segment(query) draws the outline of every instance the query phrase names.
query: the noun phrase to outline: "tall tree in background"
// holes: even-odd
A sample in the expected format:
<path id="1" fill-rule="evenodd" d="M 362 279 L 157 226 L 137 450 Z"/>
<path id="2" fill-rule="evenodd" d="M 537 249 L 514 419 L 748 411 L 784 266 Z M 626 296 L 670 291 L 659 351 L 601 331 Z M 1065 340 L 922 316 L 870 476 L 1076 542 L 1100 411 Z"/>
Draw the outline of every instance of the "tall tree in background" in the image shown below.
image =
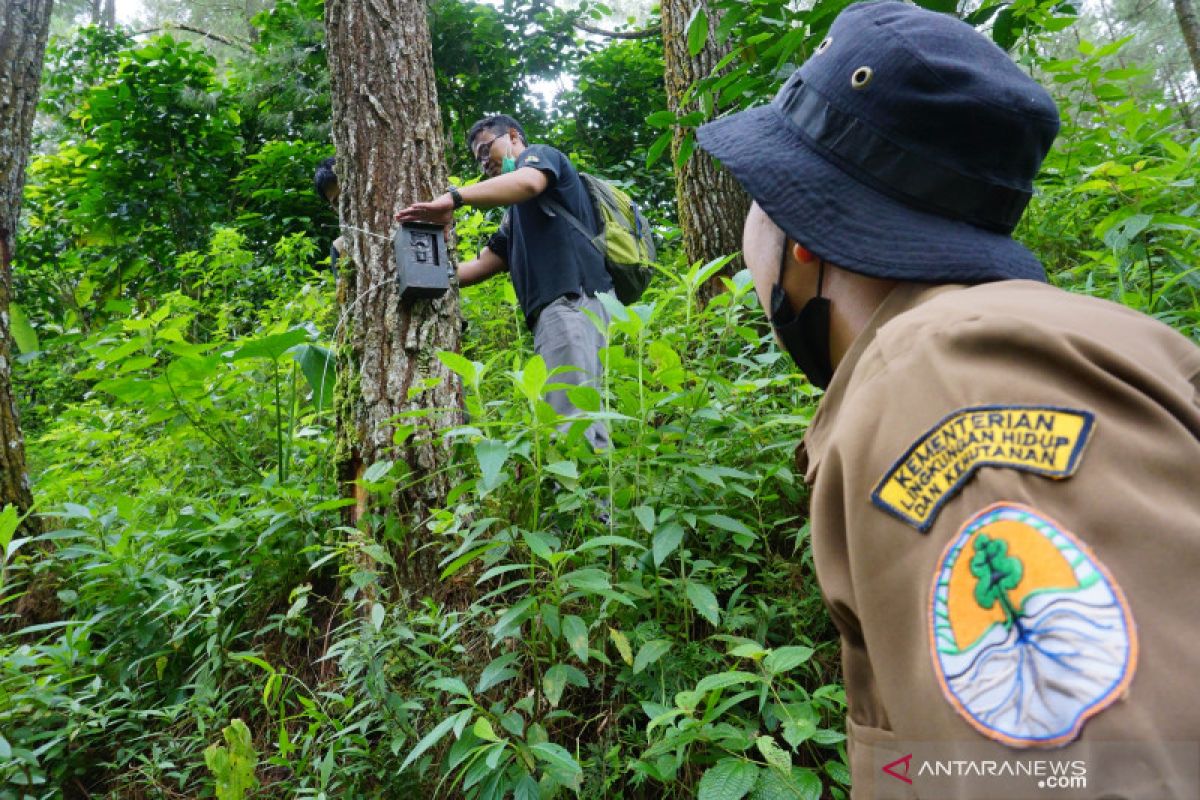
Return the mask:
<path id="1" fill-rule="evenodd" d="M 438 350 L 458 351 L 460 335 L 459 298 L 454 290 L 437 300 L 402 303 L 397 290 L 391 236 L 396 210 L 441 193 L 448 184 L 425 4 L 398 0 L 327 0 L 326 24 L 333 107 L 333 129 L 340 189 L 340 215 L 354 266 L 343 290 L 343 343 L 338 380 L 339 445 L 336 458 L 344 488 L 359 498 L 355 520 L 369 507 L 360 485 L 351 484 L 373 464 L 396 460 L 390 477 L 403 477 L 391 499 L 391 508 L 411 530 L 403 537 L 407 548 L 421 545 L 420 531 L 430 511 L 442 505 L 450 485 L 446 468 L 449 454 L 432 429 L 460 415 L 462 399 L 458 381 L 435 355 Z M 417 564 L 405 578 L 414 589 L 432 576 Z M 417 431 L 405 438 L 410 425 Z"/>
<path id="2" fill-rule="evenodd" d="M 751 200 L 728 171 L 720 168 L 708 154 L 697 150 L 680 165 L 681 148 L 691 149 L 694 135 L 681 126 L 676 129 L 671 149 L 676 161 L 676 190 L 679 218 L 687 260 L 705 262 L 741 250 L 741 231 Z M 731 52 L 733 42 L 718 43 L 713 35 L 720 15 L 711 0 L 662 0 L 661 7 L 665 81 L 669 109 L 678 117 L 702 109 L 697 97 L 684 103 L 685 94 L 693 82 L 709 75 L 720 60 Z M 707 301 L 720 285 L 711 280 L 700 300 Z M 725 270 L 728 275 L 741 267 L 733 263 Z M 716 111 L 711 105 L 705 111 Z"/>
<path id="3" fill-rule="evenodd" d="M 24 446 L 11 384 L 11 342 L 9 309 L 12 278 L 11 266 L 33 121 L 37 101 L 52 4 L 52 0 L 6 0 L 0 8 L 0 504 L 12 503 L 23 513 L 32 506 L 32 500 L 25 463 Z"/>
<path id="4" fill-rule="evenodd" d="M 1200 83 L 1200 23 L 1193 0 L 1172 0 L 1178 21 L 1191 61 L 1196 80 Z"/>

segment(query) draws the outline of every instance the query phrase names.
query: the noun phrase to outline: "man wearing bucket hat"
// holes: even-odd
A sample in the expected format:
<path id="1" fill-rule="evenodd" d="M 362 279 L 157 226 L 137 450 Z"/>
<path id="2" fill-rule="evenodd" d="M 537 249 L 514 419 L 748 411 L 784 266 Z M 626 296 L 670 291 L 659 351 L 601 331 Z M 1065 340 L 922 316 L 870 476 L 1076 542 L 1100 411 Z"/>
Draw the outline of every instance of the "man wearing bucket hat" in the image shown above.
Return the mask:
<path id="1" fill-rule="evenodd" d="M 1168 327 L 1120 306 L 1050 288 L 1037 258 L 1010 237 L 1032 193 L 1033 179 L 1059 128 L 1052 98 L 994 45 L 958 19 L 888 0 L 851 5 L 771 103 L 700 127 L 698 143 L 731 170 L 755 201 L 745 223 L 744 255 L 779 340 L 811 382 L 827 389 L 798 454 L 811 491 L 813 552 L 820 586 L 842 640 L 852 775 L 855 797 L 1036 797 L 1040 788 L 1088 787 L 1067 796 L 1196 797 L 1200 791 L 1200 589 L 1193 577 L 1200 566 L 1200 350 Z"/>

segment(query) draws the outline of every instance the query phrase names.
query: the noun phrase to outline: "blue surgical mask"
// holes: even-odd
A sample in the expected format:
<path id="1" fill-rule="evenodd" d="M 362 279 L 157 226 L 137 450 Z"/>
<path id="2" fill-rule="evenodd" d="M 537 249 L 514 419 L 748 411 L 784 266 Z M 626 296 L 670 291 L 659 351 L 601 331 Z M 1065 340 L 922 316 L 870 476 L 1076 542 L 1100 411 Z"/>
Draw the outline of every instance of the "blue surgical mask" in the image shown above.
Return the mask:
<path id="1" fill-rule="evenodd" d="M 501 170 L 502 174 L 511 172 L 516 169 L 515 158 L 506 155 L 502 160 L 502 166 Z"/>

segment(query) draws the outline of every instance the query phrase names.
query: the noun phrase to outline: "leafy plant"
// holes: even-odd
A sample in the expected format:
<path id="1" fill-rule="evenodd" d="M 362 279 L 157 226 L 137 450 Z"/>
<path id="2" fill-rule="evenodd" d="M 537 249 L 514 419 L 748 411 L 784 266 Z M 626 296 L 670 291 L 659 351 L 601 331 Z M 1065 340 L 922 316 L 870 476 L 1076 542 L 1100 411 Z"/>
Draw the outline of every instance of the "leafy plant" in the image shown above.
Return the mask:
<path id="1" fill-rule="evenodd" d="M 206 748 L 204 755 L 205 762 L 215 779 L 217 800 L 242 800 L 260 784 L 254 774 L 258 758 L 252 743 L 250 731 L 241 719 L 235 719 L 222 732 L 226 747 L 215 743 Z"/>

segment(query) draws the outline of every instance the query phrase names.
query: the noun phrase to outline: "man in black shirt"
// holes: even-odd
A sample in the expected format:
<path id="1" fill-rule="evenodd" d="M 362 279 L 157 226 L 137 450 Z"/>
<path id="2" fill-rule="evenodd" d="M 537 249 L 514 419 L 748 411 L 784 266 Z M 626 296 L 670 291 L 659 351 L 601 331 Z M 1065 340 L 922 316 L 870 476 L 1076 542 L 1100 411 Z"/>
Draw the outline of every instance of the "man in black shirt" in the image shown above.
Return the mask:
<path id="1" fill-rule="evenodd" d="M 465 204 L 483 208 L 510 206 L 501 227 L 476 259 L 458 265 L 459 285 L 470 286 L 507 269 L 527 324 L 533 333 L 535 350 L 545 361 L 548 369 L 565 366 L 573 369 L 551 379 L 557 383 L 593 385 L 600 375 L 599 349 L 606 345 L 605 335 L 584 312 L 590 311 L 607 327 L 608 314 L 596 294 L 613 290 L 602 255 L 564 219 L 543 206 L 542 199 L 553 199 L 590 228 L 597 228 L 594 209 L 584 183 L 567 156 L 548 145 L 528 145 L 521 124 L 507 115 L 497 115 L 480 120 L 469 131 L 467 143 L 488 179 L 460 189 L 455 187 L 431 201 L 410 206 L 397 213 L 396 220 L 452 224 L 454 211 Z M 562 389 L 547 393 L 547 400 L 563 417 L 578 413 Z M 588 428 L 586 437 L 598 449 L 609 445 L 607 429 L 599 421 Z"/>

